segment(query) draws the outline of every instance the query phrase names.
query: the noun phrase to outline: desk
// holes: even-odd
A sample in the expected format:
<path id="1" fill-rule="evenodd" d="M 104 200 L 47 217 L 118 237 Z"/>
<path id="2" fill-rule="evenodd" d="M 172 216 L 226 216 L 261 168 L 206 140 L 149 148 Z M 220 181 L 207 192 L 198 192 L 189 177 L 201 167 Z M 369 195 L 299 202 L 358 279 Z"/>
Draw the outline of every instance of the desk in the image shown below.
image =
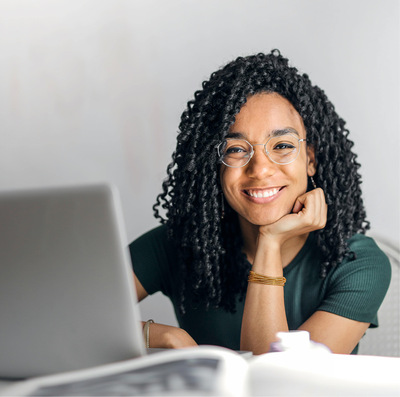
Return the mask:
<path id="1" fill-rule="evenodd" d="M 252 387 L 252 396 L 330 396 L 334 397 L 345 396 L 358 396 L 362 397 L 371 396 L 400 396 L 400 358 L 390 357 L 333 354 L 304 356 L 297 354 L 274 353 L 263 356 L 255 357 L 251 365 L 251 369 L 249 373 L 249 382 Z"/>

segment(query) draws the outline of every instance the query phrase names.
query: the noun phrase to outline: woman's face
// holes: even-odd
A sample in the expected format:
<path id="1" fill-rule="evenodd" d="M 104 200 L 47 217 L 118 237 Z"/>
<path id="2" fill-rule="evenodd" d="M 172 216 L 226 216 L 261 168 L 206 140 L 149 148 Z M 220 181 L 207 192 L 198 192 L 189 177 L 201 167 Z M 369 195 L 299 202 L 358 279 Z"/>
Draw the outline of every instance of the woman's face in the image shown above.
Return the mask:
<path id="1" fill-rule="evenodd" d="M 263 146 L 254 146 L 254 154 L 249 163 L 241 168 L 232 168 L 222 164 L 220 172 L 220 177 L 223 193 L 228 203 L 238 214 L 241 222 L 246 221 L 254 225 L 267 225 L 275 222 L 285 215 L 291 212 L 297 198 L 307 191 L 307 177 L 315 174 L 314 152 L 309 146 L 308 150 L 305 142 L 300 142 L 300 154 L 292 163 L 284 165 L 274 163 L 267 157 Z M 237 115 L 235 121 L 229 133 L 243 138 L 252 144 L 265 144 L 271 135 L 279 130 L 290 129 L 297 133 L 299 139 L 306 139 L 306 133 L 302 118 L 288 100 L 277 94 L 272 93 L 262 93 L 250 97 Z"/>

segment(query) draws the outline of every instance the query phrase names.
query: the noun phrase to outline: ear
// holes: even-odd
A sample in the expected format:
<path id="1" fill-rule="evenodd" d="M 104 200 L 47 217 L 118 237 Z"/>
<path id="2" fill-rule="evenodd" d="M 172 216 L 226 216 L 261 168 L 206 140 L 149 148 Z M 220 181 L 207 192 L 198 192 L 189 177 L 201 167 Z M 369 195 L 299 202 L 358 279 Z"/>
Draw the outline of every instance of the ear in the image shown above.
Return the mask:
<path id="1" fill-rule="evenodd" d="M 314 148 L 310 145 L 308 146 L 307 147 L 307 175 L 310 176 L 314 176 L 316 172 L 316 167 L 315 152 Z"/>

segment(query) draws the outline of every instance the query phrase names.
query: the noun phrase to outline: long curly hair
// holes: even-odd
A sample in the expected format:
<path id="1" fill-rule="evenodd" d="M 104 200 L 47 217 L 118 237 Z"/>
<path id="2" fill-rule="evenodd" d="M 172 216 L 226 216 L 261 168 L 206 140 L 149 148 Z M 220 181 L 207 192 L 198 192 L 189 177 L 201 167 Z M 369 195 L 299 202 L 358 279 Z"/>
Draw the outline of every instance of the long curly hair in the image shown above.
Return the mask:
<path id="1" fill-rule="evenodd" d="M 330 268 L 335 266 L 348 256 L 355 255 L 349 251 L 347 241 L 355 232 L 364 233 L 369 229 L 360 189 L 361 179 L 356 155 L 352 151 L 353 142 L 347 138 L 349 133 L 345 126 L 345 121 L 338 116 L 332 104 L 320 88 L 312 85 L 308 75 L 299 73 L 277 49 L 270 53 L 239 57 L 211 75 L 209 80 L 202 83 L 202 89 L 196 92 L 181 117 L 176 150 L 167 169 L 167 176 L 153 209 L 156 218 L 167 225 L 168 235 L 177 249 L 179 261 L 177 274 L 182 284 L 179 300 L 180 311 L 185 312 L 186 306 L 200 301 L 208 307 L 222 308 L 228 311 L 235 311 L 236 298 L 243 299 L 247 286 L 247 276 L 250 266 L 242 251 L 242 241 L 237 214 L 224 201 L 219 179 L 220 160 L 216 148 L 226 135 L 247 98 L 260 92 L 277 93 L 288 100 L 302 117 L 307 133 L 307 144 L 312 145 L 315 151 L 317 166 L 315 181 L 324 191 L 328 209 L 327 223 L 324 229 L 316 231 L 316 241 L 323 258 L 320 269 L 321 277 L 325 277 Z"/>

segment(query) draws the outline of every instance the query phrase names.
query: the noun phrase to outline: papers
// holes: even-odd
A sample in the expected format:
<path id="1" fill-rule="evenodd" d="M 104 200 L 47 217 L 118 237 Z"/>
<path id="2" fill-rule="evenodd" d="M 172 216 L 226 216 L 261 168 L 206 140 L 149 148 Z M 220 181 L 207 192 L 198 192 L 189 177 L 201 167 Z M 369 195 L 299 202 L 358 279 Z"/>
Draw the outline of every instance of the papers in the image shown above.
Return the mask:
<path id="1" fill-rule="evenodd" d="M 32 379 L 17 383 L 3 390 L 1 396 L 125 396 L 212 396 L 216 395 L 227 396 L 247 396 L 246 376 L 248 363 L 239 354 L 224 348 L 202 346 L 202 347 L 161 352 L 140 358 L 90 369 Z"/>
<path id="2" fill-rule="evenodd" d="M 84 370 L 37 378 L 15 383 L 1 392 L 0 396 L 137 396 L 292 396 L 400 396 L 400 358 L 324 354 L 270 353 L 254 357 L 247 360 L 234 351 L 218 347 L 200 346 L 200 347 L 160 352 L 148 356 L 127 361 Z"/>

